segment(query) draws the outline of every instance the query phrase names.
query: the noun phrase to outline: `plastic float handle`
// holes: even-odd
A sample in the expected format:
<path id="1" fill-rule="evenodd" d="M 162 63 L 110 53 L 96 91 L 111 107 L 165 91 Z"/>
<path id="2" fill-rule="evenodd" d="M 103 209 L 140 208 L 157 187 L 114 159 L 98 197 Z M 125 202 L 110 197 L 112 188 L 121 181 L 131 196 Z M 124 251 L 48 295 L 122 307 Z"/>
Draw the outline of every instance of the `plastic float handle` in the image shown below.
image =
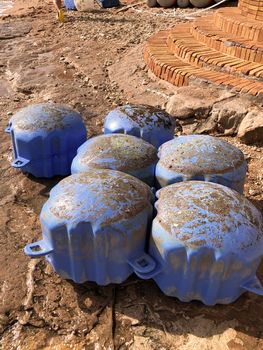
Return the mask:
<path id="1" fill-rule="evenodd" d="M 52 252 L 53 250 L 53 248 L 52 248 L 42 240 L 37 242 L 31 243 L 26 245 L 24 249 L 25 254 L 33 258 L 38 258 L 46 255 Z M 38 248 L 38 250 L 36 250 L 34 249 Z"/>
<path id="2" fill-rule="evenodd" d="M 8 125 L 5 129 L 4 131 L 9 134 L 11 133 L 11 125 Z"/>
<path id="3" fill-rule="evenodd" d="M 162 268 L 159 266 L 157 264 L 151 256 L 145 253 L 144 253 L 140 256 L 132 259 L 128 259 L 128 264 L 132 267 L 134 271 L 140 278 L 145 279 L 149 279 L 155 276 L 159 273 L 161 272 Z"/>
<path id="4" fill-rule="evenodd" d="M 241 288 L 245 289 L 245 290 L 256 294 L 259 295 L 263 296 L 263 288 L 260 281 L 259 280 L 255 275 L 254 277 L 243 285 L 242 284 Z"/>
<path id="5" fill-rule="evenodd" d="M 12 164 L 11 162 L 12 167 L 17 168 L 21 168 L 28 164 L 30 161 L 30 160 L 20 157 L 18 157 L 14 160 L 13 160 Z"/>

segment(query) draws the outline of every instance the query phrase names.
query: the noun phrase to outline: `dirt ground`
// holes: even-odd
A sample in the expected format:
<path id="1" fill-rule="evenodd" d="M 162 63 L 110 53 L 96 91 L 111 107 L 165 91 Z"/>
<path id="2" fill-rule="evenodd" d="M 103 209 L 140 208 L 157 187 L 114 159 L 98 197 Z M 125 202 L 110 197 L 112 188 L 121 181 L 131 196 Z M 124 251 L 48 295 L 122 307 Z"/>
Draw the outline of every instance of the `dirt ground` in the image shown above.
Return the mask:
<path id="1" fill-rule="evenodd" d="M 55 102 L 67 103 L 83 114 L 90 136 L 100 133 L 106 113 L 117 105 L 127 102 L 140 102 L 162 106 L 173 93 L 174 88 L 168 84 L 154 80 L 148 73 L 142 58 L 142 45 L 152 33 L 175 24 L 179 19 L 151 15 L 147 12 L 139 12 L 130 8 L 126 11 L 118 9 L 108 10 L 95 9 L 86 13 L 71 12 L 66 14 L 66 21 L 64 25 L 57 23 L 51 2 L 35 0 L 29 2 L 18 1 L 11 15 L 0 17 L 0 143 L 1 147 L 0 208 L 0 330 L 1 334 L 0 347 L 4 349 L 95 349 L 124 349 L 233 350 L 263 350 L 263 298 L 249 293 L 244 294 L 239 300 L 228 306 L 207 307 L 198 302 L 185 303 L 163 295 L 153 281 L 142 281 L 133 276 L 123 284 L 99 287 L 91 283 L 79 285 L 59 278 L 44 259 L 30 260 L 23 252 L 24 245 L 42 237 L 38 217 L 43 203 L 47 200 L 50 190 L 60 179 L 36 179 L 16 171 L 9 166 L 12 155 L 9 136 L 3 132 L 11 115 L 19 109 L 30 104 L 51 100 Z M 245 154 L 249 164 L 245 195 L 263 210 L 262 179 L 262 151 L 259 147 L 240 144 L 236 138 L 228 138 L 229 141 L 240 147 Z M 263 264 L 257 274 L 263 282 Z M 162 10 L 152 9 L 155 14 Z"/>

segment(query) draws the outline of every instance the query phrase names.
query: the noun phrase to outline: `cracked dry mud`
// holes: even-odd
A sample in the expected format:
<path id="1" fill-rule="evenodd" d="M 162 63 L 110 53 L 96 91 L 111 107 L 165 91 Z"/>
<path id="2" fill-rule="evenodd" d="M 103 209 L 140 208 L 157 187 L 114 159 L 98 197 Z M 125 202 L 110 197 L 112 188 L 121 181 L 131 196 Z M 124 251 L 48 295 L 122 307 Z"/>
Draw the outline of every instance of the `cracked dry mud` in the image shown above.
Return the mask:
<path id="1" fill-rule="evenodd" d="M 173 92 L 174 87 L 150 79 L 141 56 L 143 42 L 155 31 L 166 28 L 175 23 L 175 18 L 155 17 L 133 11 L 101 10 L 96 9 L 87 13 L 66 13 L 66 23 L 62 27 L 56 22 L 51 3 L 35 0 L 28 3 L 19 1 L 11 16 L 4 16 L 0 21 L 0 97 L 1 125 L 0 228 L 0 304 L 0 348 L 5 349 L 160 349 L 199 350 L 209 349 L 220 350 L 261 350 L 263 346 L 263 298 L 247 293 L 233 304 L 225 306 L 205 307 L 200 302 L 183 303 L 163 295 L 153 281 L 142 281 L 133 276 L 123 284 L 100 287 L 90 283 L 78 285 L 60 278 L 44 260 L 31 260 L 22 253 L 24 245 L 42 237 L 38 217 L 42 206 L 48 197 L 49 191 L 60 179 L 36 179 L 16 171 L 9 166 L 12 155 L 9 137 L 3 131 L 11 115 L 19 109 L 30 104 L 51 100 L 56 102 L 69 104 L 83 114 L 90 136 L 100 132 L 105 114 L 117 105 L 125 102 L 146 103 L 153 105 L 162 105 Z M 249 171 L 246 186 L 246 194 L 259 208 L 263 209 L 262 182 L 262 151 L 259 147 L 242 145 L 236 138 L 227 138 L 230 142 L 240 147 L 244 152 L 249 163 Z M 258 274 L 263 281 L 263 266 Z"/>

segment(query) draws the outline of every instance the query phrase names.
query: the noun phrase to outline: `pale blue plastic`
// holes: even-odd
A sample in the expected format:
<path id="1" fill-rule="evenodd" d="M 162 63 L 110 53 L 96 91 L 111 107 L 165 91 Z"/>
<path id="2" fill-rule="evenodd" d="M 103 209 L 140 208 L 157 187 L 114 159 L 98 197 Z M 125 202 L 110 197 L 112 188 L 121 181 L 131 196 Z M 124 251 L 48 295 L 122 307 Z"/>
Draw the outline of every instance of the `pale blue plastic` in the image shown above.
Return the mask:
<path id="1" fill-rule="evenodd" d="M 12 166 L 37 177 L 52 177 L 56 175 L 69 175 L 72 160 L 75 156 L 80 145 L 85 142 L 87 138 L 87 134 L 85 126 L 79 113 L 66 106 L 52 103 L 46 103 L 44 104 L 32 105 L 21 110 L 12 117 L 5 131 L 11 135 L 14 159 L 12 163 Z"/>
<path id="2" fill-rule="evenodd" d="M 76 6 L 75 5 L 74 0 L 64 0 L 64 4 L 67 10 L 76 10 Z"/>
<path id="3" fill-rule="evenodd" d="M 163 143 L 173 139 L 175 130 L 175 119 L 163 110 L 147 105 L 137 105 L 129 104 L 117 108 L 113 110 L 106 116 L 104 124 L 104 134 L 113 133 L 122 133 L 132 135 L 141 138 L 155 146 L 157 148 Z"/>
<path id="4" fill-rule="evenodd" d="M 147 231 L 152 218 L 152 205 L 153 195 L 149 186 L 137 179 L 127 174 L 117 171 L 96 169 L 84 173 L 72 175 L 63 180 L 51 190 L 49 199 L 42 208 L 40 217 L 43 237 L 41 241 L 29 244 L 24 249 L 25 253 L 34 258 L 45 256 L 55 270 L 62 278 L 71 279 L 78 283 L 93 281 L 100 285 L 106 285 L 110 283 L 121 283 L 135 270 L 139 273 L 146 273 L 155 268 L 155 263 L 144 251 Z"/>
<path id="5" fill-rule="evenodd" d="M 165 187 L 157 192 L 158 201 L 156 203 L 157 215 L 153 221 L 149 252 L 150 257 L 156 262 L 156 268 L 146 274 L 136 273 L 142 278 L 153 278 L 161 289 L 166 295 L 176 297 L 185 302 L 193 300 L 201 300 L 205 305 L 226 304 L 233 302 L 243 293 L 247 291 L 253 292 L 259 295 L 263 295 L 263 288 L 255 275 L 263 253 L 262 214 L 244 197 L 237 192 L 221 185 L 207 182 L 189 181 L 175 184 Z"/>
<path id="6" fill-rule="evenodd" d="M 191 180 L 208 181 L 221 184 L 237 191 L 243 193 L 247 168 L 247 164 L 244 156 L 241 150 L 225 141 L 215 137 L 204 135 L 189 135 L 185 136 L 180 136 L 164 144 L 159 148 L 158 153 L 159 160 L 156 167 L 156 171 L 157 189 L 174 183 Z"/>
<path id="7" fill-rule="evenodd" d="M 84 172 L 92 168 L 118 170 L 136 177 L 148 184 L 150 186 L 154 186 L 155 182 L 155 167 L 158 159 L 157 156 L 157 151 L 155 147 L 141 139 L 130 135 L 118 134 L 108 134 L 106 135 L 100 135 L 90 139 L 83 144 L 78 150 L 77 154 L 72 163 L 71 170 L 72 174 Z"/>

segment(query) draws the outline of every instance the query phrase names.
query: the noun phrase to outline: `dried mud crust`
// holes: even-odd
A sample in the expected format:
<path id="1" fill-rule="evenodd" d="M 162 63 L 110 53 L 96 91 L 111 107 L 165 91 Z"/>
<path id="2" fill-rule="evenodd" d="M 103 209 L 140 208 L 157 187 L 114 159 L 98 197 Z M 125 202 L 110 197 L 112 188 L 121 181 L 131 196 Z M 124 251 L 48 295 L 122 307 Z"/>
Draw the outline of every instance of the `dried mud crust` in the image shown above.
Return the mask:
<path id="1" fill-rule="evenodd" d="M 15 129 L 29 132 L 39 130 L 51 131 L 55 129 L 63 129 L 70 128 L 73 121 L 81 121 L 81 116 L 68 106 L 50 103 L 43 105 L 36 105 L 22 110 L 17 113 L 12 119 L 12 123 Z"/>
<path id="2" fill-rule="evenodd" d="M 195 181 L 171 185 L 160 190 L 157 205 L 157 220 L 172 237 L 176 238 L 188 248 L 198 248 L 204 246 L 227 251 L 230 240 L 233 244 L 235 253 L 257 245 L 258 241 L 262 241 L 263 237 L 262 217 L 255 207 L 249 204 L 248 200 L 235 191 L 213 183 Z M 239 227 L 247 227 L 248 236 L 241 237 Z M 231 239 L 228 238 L 231 234 Z"/>
<path id="3" fill-rule="evenodd" d="M 91 166 L 93 168 L 105 168 L 123 171 L 141 169 L 157 162 L 157 152 L 155 147 L 139 138 L 128 135 L 114 134 L 106 137 L 100 137 L 92 141 L 86 151 L 79 155 L 80 161 L 83 165 Z"/>
<path id="4" fill-rule="evenodd" d="M 66 14 L 66 22 L 63 27 L 57 23 L 51 2 L 47 3 L 34 0 L 26 7 L 25 1 L 21 1 L 12 17 L 0 19 L 0 25 L 9 22 L 10 39 L 1 41 L 0 62 L 1 151 L 0 184 L 0 327 L 1 336 L 0 347 L 5 350 L 74 349 L 119 349 L 146 350 L 153 349 L 186 350 L 191 349 L 228 350 L 263 350 L 263 301 L 261 297 L 247 293 L 233 304 L 226 306 L 206 307 L 197 302 L 183 303 L 162 294 L 153 281 L 141 281 L 134 276 L 121 285 L 99 287 L 91 283 L 79 285 L 60 279 L 44 259 L 31 260 L 22 252 L 25 244 L 41 239 L 39 216 L 42 206 L 48 198 L 50 189 L 62 178 L 46 180 L 25 175 L 9 167 L 12 158 L 10 139 L 3 131 L 12 115 L 20 109 L 30 104 L 51 100 L 57 103 L 68 104 L 82 114 L 90 135 L 100 134 L 105 115 L 118 105 L 128 103 L 145 103 L 157 106 L 163 103 L 174 88 L 149 79 L 142 57 L 142 44 L 155 32 L 175 25 L 176 17 L 151 17 L 147 12 L 138 13 L 131 10 L 116 13 L 117 10 L 93 11 L 86 13 L 73 12 Z M 262 148 L 243 145 L 235 138 L 225 138 L 231 143 L 239 147 L 245 154 L 249 167 L 245 191 L 247 197 L 263 210 L 262 182 L 263 177 L 262 162 Z M 121 89 L 113 77 L 119 72 L 118 81 L 122 83 Z M 263 265 L 257 275 L 263 281 Z M 25 24 L 33 28 L 25 35 Z M 112 66 L 111 79 L 108 73 Z"/>
<path id="5" fill-rule="evenodd" d="M 129 119 L 140 127 L 143 128 L 145 125 L 155 127 L 160 127 L 168 129 L 172 127 L 172 119 L 170 115 L 164 111 L 149 105 L 139 105 L 129 104 L 129 105 L 118 108 L 120 112 L 124 114 Z"/>
<path id="6" fill-rule="evenodd" d="M 172 170 L 186 174 L 204 175 L 205 174 L 223 174 L 241 167 L 244 163 L 244 157 L 241 151 L 229 144 L 223 140 L 213 139 L 205 135 L 193 137 L 191 140 L 185 142 L 179 143 L 174 148 L 171 142 L 162 146 L 159 152 L 160 164 L 167 169 Z"/>
<path id="7" fill-rule="evenodd" d="M 61 181 L 50 199 L 49 203 L 48 212 L 52 213 L 58 220 L 72 222 L 89 222 L 92 224 L 99 223 L 103 226 L 121 220 L 125 220 L 133 217 L 142 211 L 146 209 L 150 210 L 152 195 L 150 188 L 141 181 L 127 174 L 117 171 L 102 169 L 90 170 L 84 173 L 72 175 Z"/>

